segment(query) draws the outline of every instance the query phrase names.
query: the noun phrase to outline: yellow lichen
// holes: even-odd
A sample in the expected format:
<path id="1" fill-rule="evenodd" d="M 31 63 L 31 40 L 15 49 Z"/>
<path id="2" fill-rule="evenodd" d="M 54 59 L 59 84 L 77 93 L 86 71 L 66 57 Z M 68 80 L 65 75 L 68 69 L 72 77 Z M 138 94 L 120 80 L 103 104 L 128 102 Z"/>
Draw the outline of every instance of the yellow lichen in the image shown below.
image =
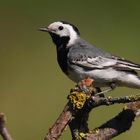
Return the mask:
<path id="1" fill-rule="evenodd" d="M 79 133 L 80 139 L 81 140 L 86 137 L 86 133 L 81 132 Z"/>
<path id="2" fill-rule="evenodd" d="M 111 99 L 112 99 L 112 96 L 109 96 L 106 98 Z"/>
<path id="3" fill-rule="evenodd" d="M 123 109 L 125 110 L 128 109 L 127 105 L 125 105 Z"/>
<path id="4" fill-rule="evenodd" d="M 100 130 L 101 129 L 97 128 L 94 130 L 96 133 L 97 134 L 99 134 Z"/>
<path id="5" fill-rule="evenodd" d="M 68 97 L 68 98 L 72 104 L 74 104 L 77 109 L 81 109 L 84 105 L 86 101 L 86 94 L 82 92 L 72 92 Z"/>

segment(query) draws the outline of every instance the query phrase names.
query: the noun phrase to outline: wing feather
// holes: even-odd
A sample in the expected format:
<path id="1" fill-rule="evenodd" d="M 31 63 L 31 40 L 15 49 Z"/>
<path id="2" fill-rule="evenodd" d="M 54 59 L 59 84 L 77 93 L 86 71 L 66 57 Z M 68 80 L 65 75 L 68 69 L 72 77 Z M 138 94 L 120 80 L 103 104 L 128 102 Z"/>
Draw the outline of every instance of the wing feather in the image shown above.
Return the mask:
<path id="1" fill-rule="evenodd" d="M 83 55 L 85 56 L 79 54 L 78 57 L 75 58 L 70 60 L 70 63 L 77 65 L 84 68 L 91 69 L 103 69 L 111 67 L 118 70 L 122 70 L 126 71 L 127 69 L 127 71 L 131 70 L 129 71 L 134 70 L 140 70 L 140 65 L 138 64 L 136 64 L 127 60 L 122 59 L 118 57 L 113 58 L 115 57 L 113 56 L 112 58 L 108 58 L 100 56 L 95 57 L 87 56 Z"/>
<path id="2" fill-rule="evenodd" d="M 105 58 L 100 56 L 96 57 L 91 57 L 87 56 L 89 57 L 80 56 L 79 58 L 72 59 L 70 62 L 79 66 L 82 67 L 89 69 L 103 69 L 105 68 L 114 66 L 117 62 L 118 61 L 109 58 Z"/>
<path id="3" fill-rule="evenodd" d="M 134 72 L 136 70 L 140 70 L 140 65 L 124 59 L 124 58 L 117 57 L 105 52 L 100 49 L 96 48 L 96 47 L 89 44 L 83 40 L 80 41 L 82 42 L 76 43 L 78 44 L 73 47 L 72 46 L 68 54 L 68 61 L 74 65 L 76 65 L 82 67 L 86 69 L 103 69 L 111 67 L 118 70 Z"/>

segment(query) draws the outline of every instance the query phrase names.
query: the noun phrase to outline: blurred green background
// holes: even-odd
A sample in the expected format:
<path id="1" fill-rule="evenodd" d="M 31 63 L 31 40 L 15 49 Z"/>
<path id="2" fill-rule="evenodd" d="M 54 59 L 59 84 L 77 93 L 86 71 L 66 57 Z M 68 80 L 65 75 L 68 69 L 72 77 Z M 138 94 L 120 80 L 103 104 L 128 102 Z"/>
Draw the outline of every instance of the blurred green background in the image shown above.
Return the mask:
<path id="1" fill-rule="evenodd" d="M 7 126 L 12 135 L 15 140 L 41 140 L 59 115 L 67 101 L 66 98 L 69 91 L 75 84 L 67 78 L 61 71 L 57 64 L 56 59 L 55 47 L 51 40 L 49 35 L 38 31 L 38 28 L 45 25 L 48 25 L 52 22 L 59 20 L 63 20 L 68 21 L 78 26 L 79 29 L 83 38 L 99 47 L 116 55 L 122 56 L 135 62 L 140 64 L 140 1 L 136 0 L 105 0 L 107 1 L 99 0 L 78 1 L 72 0 L 68 1 L 64 0 L 29 0 L 6 0 L 8 1 L 1 0 L 0 5 L 0 112 L 5 112 L 7 119 Z M 91 129 L 98 126 L 121 111 L 124 105 L 115 105 L 110 107 L 101 107 L 94 110 L 90 116 L 90 127 Z M 132 128 L 129 132 L 125 133 L 114 139 L 119 140 L 129 139 L 128 140 L 134 139 L 138 140 L 140 136 L 139 129 L 140 131 L 140 119 L 137 119 Z M 127 88 L 119 88 L 109 94 L 115 96 L 133 94 L 137 93 L 140 91 Z M 63 140 L 71 140 L 70 132 L 68 128 L 67 130 L 60 139 Z"/>

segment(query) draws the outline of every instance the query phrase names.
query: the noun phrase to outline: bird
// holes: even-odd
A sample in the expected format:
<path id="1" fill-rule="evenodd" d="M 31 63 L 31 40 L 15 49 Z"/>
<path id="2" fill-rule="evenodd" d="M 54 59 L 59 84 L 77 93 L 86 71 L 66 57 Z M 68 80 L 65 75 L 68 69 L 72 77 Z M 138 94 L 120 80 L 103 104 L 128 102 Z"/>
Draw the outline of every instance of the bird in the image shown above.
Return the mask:
<path id="1" fill-rule="evenodd" d="M 137 72 L 140 68 L 140 64 L 137 64 L 123 58 L 113 55 L 112 54 L 101 49 L 96 47 L 96 46 L 89 43 L 83 39 L 81 38 L 79 29 L 73 24 L 65 21 L 56 21 L 46 26 L 39 28 L 39 30 L 45 32 L 49 33 L 51 37 L 53 42 L 56 46 L 57 58 L 58 63 L 62 71 L 73 81 L 77 83 L 82 80 L 88 78 L 90 78 L 94 80 L 94 86 L 100 89 L 106 87 L 107 87 L 106 91 L 108 91 L 112 90 L 117 87 L 126 87 L 140 89 L 140 78 Z"/>

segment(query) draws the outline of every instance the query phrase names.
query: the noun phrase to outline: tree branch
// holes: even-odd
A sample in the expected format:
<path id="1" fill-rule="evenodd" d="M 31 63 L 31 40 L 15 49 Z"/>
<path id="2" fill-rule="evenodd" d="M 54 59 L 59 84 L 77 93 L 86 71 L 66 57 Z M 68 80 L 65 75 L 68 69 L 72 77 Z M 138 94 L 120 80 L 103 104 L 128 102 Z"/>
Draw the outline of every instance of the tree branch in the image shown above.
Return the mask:
<path id="1" fill-rule="evenodd" d="M 140 101 L 139 101 L 132 103 L 128 104 L 126 109 L 125 109 L 116 116 L 110 120 L 106 122 L 106 123 L 95 129 L 92 133 L 88 133 L 86 136 L 86 140 L 94 140 L 92 139 L 99 140 L 97 139 L 104 140 L 108 140 L 126 131 L 130 129 L 132 125 L 133 120 L 134 122 L 135 117 L 138 117 L 139 115 L 140 105 Z"/>
<path id="2" fill-rule="evenodd" d="M 68 97 L 69 101 L 67 105 L 66 104 L 67 107 L 62 113 L 59 117 L 56 122 L 53 126 L 49 131 L 44 140 L 50 140 L 50 134 L 53 139 L 51 140 L 56 140 L 61 134 L 66 126 L 67 125 L 69 125 L 71 131 L 72 137 L 73 140 L 83 140 L 81 139 L 88 140 L 94 139 L 97 140 L 108 140 L 124 132 L 130 128 L 135 117 L 140 115 L 140 95 L 129 96 L 121 97 L 101 97 L 96 95 L 97 91 L 92 85 L 93 84 L 89 84 L 89 80 L 88 79 L 88 84 L 86 83 L 87 81 L 82 81 L 73 89 L 72 89 L 70 94 Z M 88 120 L 90 111 L 96 107 L 98 107 L 102 105 L 112 105 L 117 103 L 131 103 L 126 108 L 116 116 L 99 127 L 94 130 L 95 131 L 90 131 L 88 127 Z M 53 131 L 57 129 L 56 128 L 60 130 L 55 131 Z M 68 114 L 66 118 L 65 114 Z M 64 111 L 66 113 L 64 114 L 63 114 Z M 51 133 L 54 132 L 56 133 Z"/>
<path id="3" fill-rule="evenodd" d="M 131 96 L 117 97 L 105 97 L 104 95 L 100 96 L 100 94 L 96 94 L 99 92 L 99 89 L 93 87 L 93 83 L 92 85 L 93 80 L 88 79 L 84 79 L 86 80 L 81 81 L 75 88 L 71 90 L 70 94 L 68 97 L 68 102 L 54 124 L 49 130 L 44 139 L 45 140 L 57 140 L 62 134 L 67 125 L 69 125 L 71 131 L 72 137 L 73 140 L 108 140 L 123 133 L 130 129 L 135 118 L 140 116 L 140 94 Z M 88 123 L 89 113 L 96 107 L 98 107 L 104 105 L 108 106 L 109 105 L 117 104 L 120 103 L 129 103 L 120 113 L 113 118 L 109 120 L 108 121 L 92 131 L 90 131 L 88 127 Z M 3 113 L 0 113 L 0 135 L 2 136 L 3 140 L 12 140 L 12 138 L 7 129 L 5 126 L 5 118 Z"/>
<path id="4" fill-rule="evenodd" d="M 44 140 L 57 140 L 61 135 L 65 128 L 68 124 L 72 118 L 72 114 L 69 107 L 69 103 L 67 103 L 62 112 L 54 124 L 49 130 L 49 131 L 45 137 Z"/>
<path id="5" fill-rule="evenodd" d="M 3 140 L 12 140 L 12 138 L 10 134 L 5 126 L 5 117 L 3 113 L 0 113 L 0 135 L 2 136 Z"/>

